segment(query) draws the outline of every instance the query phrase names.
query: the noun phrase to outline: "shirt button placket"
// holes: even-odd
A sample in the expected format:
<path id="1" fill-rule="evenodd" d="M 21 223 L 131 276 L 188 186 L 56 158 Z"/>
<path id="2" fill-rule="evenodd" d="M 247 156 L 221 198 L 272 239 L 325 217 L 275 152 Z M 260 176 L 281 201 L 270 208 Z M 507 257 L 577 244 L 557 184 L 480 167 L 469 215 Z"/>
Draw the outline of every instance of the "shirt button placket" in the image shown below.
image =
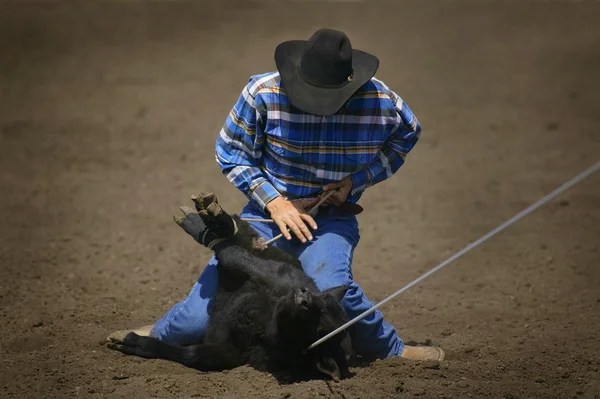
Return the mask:
<path id="1" fill-rule="evenodd" d="M 326 143 L 328 124 L 327 115 L 322 118 L 321 124 L 320 147 L 321 147 L 319 153 L 319 168 L 323 170 L 324 170 L 327 164 L 326 163 L 326 156 L 325 152 L 324 147 Z"/>

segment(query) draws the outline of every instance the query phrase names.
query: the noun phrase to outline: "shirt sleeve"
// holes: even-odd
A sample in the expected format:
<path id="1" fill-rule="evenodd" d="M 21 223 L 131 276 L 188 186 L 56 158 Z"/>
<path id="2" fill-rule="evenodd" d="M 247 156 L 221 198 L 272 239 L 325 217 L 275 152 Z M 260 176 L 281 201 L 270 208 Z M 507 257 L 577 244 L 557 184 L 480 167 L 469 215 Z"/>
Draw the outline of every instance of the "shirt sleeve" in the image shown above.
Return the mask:
<path id="1" fill-rule="evenodd" d="M 231 111 L 227 117 L 216 141 L 216 160 L 222 172 L 232 184 L 264 211 L 266 205 L 272 200 L 281 195 L 269 181 L 260 166 L 262 155 L 262 146 L 264 142 L 264 134 L 259 125 L 261 118 L 256 106 L 255 99 L 249 91 L 247 85 L 243 90 Z"/>
<path id="2" fill-rule="evenodd" d="M 385 180 L 393 176 L 404 163 L 407 155 L 413 148 L 419 139 L 422 128 L 416 117 L 406 103 L 398 96 L 391 92 L 396 113 L 390 135 L 371 163 L 363 169 L 351 175 L 353 185 L 351 195 L 363 191 L 367 188 Z"/>

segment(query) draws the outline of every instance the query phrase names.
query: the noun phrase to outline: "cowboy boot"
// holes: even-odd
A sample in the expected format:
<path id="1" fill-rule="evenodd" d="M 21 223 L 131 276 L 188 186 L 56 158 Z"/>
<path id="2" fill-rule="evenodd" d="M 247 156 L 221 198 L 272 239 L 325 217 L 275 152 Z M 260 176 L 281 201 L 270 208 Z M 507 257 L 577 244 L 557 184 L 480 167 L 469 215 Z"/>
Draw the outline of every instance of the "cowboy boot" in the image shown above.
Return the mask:
<path id="1" fill-rule="evenodd" d="M 440 362 L 444 360 L 445 356 L 445 352 L 441 348 L 432 346 L 410 346 L 406 345 L 404 350 L 400 357 L 408 360 L 425 361 L 436 361 Z"/>

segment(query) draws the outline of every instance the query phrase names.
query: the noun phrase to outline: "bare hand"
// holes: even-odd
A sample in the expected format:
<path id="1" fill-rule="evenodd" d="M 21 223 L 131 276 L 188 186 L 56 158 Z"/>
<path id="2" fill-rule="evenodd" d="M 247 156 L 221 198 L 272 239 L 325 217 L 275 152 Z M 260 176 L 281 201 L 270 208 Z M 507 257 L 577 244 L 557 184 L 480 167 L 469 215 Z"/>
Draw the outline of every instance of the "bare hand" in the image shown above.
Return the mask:
<path id="1" fill-rule="evenodd" d="M 339 206 L 346 202 L 348 196 L 352 189 L 352 180 L 350 176 L 348 176 L 338 182 L 327 184 L 324 188 L 323 192 L 319 198 L 321 198 L 326 195 L 333 190 L 339 190 L 331 195 L 322 205 L 332 205 Z"/>
<path id="2" fill-rule="evenodd" d="M 313 229 L 317 229 L 317 225 L 313 218 L 307 213 L 306 209 L 316 204 L 319 199 L 304 199 L 289 201 L 282 197 L 278 197 L 267 204 L 266 209 L 275 223 L 277 224 L 285 238 L 291 241 L 291 236 L 287 228 L 292 230 L 297 237 L 304 243 L 308 240 L 314 239 L 305 223 L 308 223 Z"/>

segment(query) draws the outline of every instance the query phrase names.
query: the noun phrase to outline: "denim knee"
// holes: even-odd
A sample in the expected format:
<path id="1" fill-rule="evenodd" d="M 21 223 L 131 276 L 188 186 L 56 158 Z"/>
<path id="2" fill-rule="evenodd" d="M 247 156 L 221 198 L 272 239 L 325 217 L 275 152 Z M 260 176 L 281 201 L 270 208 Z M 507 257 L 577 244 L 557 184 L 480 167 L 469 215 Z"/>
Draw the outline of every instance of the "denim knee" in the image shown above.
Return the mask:
<path id="1" fill-rule="evenodd" d="M 210 309 L 215 297 L 218 284 L 218 277 L 217 262 L 215 257 L 213 257 L 197 281 L 193 286 L 186 298 L 172 307 L 163 317 L 156 322 L 151 332 L 152 336 L 166 343 L 174 345 L 184 345 L 196 342 L 202 337 L 208 325 Z"/>

